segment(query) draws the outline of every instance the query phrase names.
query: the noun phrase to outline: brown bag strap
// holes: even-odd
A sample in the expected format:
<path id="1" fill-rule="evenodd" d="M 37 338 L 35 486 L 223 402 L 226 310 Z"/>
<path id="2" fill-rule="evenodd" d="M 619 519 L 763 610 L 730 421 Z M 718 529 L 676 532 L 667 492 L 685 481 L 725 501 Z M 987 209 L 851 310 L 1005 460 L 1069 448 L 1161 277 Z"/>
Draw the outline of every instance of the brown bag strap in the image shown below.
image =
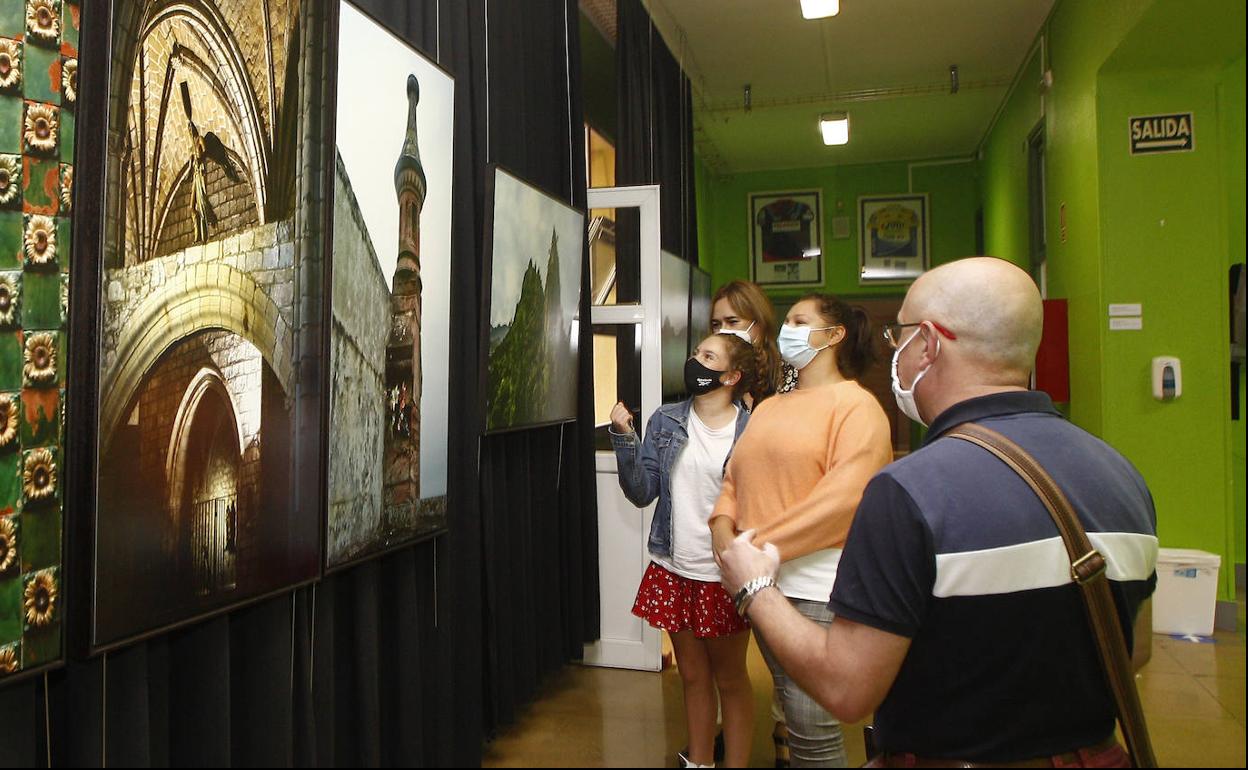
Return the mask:
<path id="1" fill-rule="evenodd" d="M 1023 478 L 1043 502 L 1060 532 L 1071 562 L 1071 577 L 1080 590 L 1104 672 L 1114 696 L 1125 742 L 1135 767 L 1158 767 L 1153 751 L 1130 664 L 1127 647 L 1108 582 L 1105 577 L 1106 565 L 1104 557 L 1093 548 L 1080 521 L 1058 485 L 1031 455 L 1011 440 L 994 430 L 967 421 L 946 435 L 976 444 L 993 453 Z"/>

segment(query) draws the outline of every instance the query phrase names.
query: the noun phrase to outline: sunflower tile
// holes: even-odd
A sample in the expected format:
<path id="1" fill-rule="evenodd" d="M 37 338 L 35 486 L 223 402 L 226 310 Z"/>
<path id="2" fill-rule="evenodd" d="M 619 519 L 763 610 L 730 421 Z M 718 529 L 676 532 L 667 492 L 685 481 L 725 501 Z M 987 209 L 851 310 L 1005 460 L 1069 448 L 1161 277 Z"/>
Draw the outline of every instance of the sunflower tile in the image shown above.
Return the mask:
<path id="1" fill-rule="evenodd" d="M 0 516 L 0 578 L 6 578 L 20 573 L 20 566 L 21 562 L 19 554 L 22 538 L 20 530 L 20 515 Z"/>
<path id="2" fill-rule="evenodd" d="M 21 646 L 20 641 L 15 641 L 8 644 L 3 644 L 0 648 L 0 675 L 11 674 L 21 670 Z"/>
<path id="3" fill-rule="evenodd" d="M 60 466 L 58 453 L 54 447 L 41 447 L 22 452 L 22 465 L 20 471 L 23 501 L 23 513 L 28 514 L 37 511 L 41 514 L 55 512 L 59 495 L 63 470 Z"/>
<path id="4" fill-rule="evenodd" d="M 6 456 L 13 453 L 20 448 L 21 443 L 20 439 L 23 404 L 19 393 L 9 392 L 2 392 L 0 396 L 0 455 Z M 0 515 L 4 515 L 6 504 L 10 507 L 15 497 L 10 500 L 0 497 Z M 15 468 L 10 468 L 3 472 L 16 473 Z M 0 482 L 0 489 L 4 488 Z"/>
<path id="5" fill-rule="evenodd" d="M 62 28 L 62 13 L 60 0 L 26 0 L 25 31 L 25 39 L 29 42 L 53 48 L 59 48 Z"/>
<path id="6" fill-rule="evenodd" d="M 0 208 L 9 209 L 20 209 L 22 204 L 22 187 L 23 165 L 21 156 L 11 154 L 0 154 Z"/>
<path id="7" fill-rule="evenodd" d="M 7 37 L 0 37 L 0 93 L 22 95 L 22 82 L 25 68 L 22 41 Z"/>
<path id="8" fill-rule="evenodd" d="M 22 322 L 22 305 L 23 275 L 20 271 L 0 271 L 0 330 L 12 330 L 18 328 Z"/>

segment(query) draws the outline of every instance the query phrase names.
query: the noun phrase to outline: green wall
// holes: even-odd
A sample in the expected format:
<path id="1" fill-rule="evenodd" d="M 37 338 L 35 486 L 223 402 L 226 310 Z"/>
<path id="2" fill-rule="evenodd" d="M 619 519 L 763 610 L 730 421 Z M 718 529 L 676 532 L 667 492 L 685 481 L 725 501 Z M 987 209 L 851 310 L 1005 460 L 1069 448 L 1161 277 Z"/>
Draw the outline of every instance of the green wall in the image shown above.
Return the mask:
<path id="1" fill-rule="evenodd" d="M 1218 112 L 1220 120 L 1219 139 L 1223 154 L 1221 166 L 1228 239 L 1227 265 L 1245 261 L 1245 93 L 1247 87 L 1245 77 L 1245 57 L 1241 57 L 1218 74 L 1217 87 Z M 1231 469 L 1234 477 L 1231 498 L 1233 513 L 1232 535 L 1238 565 L 1246 563 L 1245 549 L 1245 510 L 1248 493 L 1245 482 L 1245 470 L 1248 465 L 1245 448 L 1247 409 L 1244 380 L 1248 374 L 1241 371 L 1240 388 L 1230 398 L 1239 400 L 1241 420 L 1229 422 L 1231 437 Z"/>
<path id="2" fill-rule="evenodd" d="M 824 286 L 782 289 L 771 292 L 779 298 L 819 290 L 842 296 L 893 296 L 904 293 L 905 286 L 858 286 L 858 273 L 856 205 L 859 195 L 914 192 L 928 193 L 931 223 L 930 241 L 933 266 L 975 253 L 975 216 L 980 197 L 977 165 L 967 158 L 949 161 L 903 162 L 755 172 L 716 177 L 702 169 L 697 175 L 699 243 L 702 267 L 710 269 L 715 287 L 734 279 L 750 277 L 748 195 L 753 192 L 805 189 L 819 189 L 823 192 Z M 831 239 L 831 218 L 844 215 L 850 218 L 850 238 Z"/>
<path id="3" fill-rule="evenodd" d="M 1243 424 L 1229 421 L 1227 263 L 1243 256 L 1244 208 L 1243 50 L 1244 3 L 1221 0 L 1166 1 L 1106 0 L 1094 3 L 1059 0 L 1042 33 L 1042 44 L 1007 101 L 981 152 L 986 240 L 988 251 L 1023 263 L 1028 253 L 1025 137 L 1042 118 L 1046 133 L 1046 192 L 1049 296 L 1067 298 L 1070 312 L 1072 420 L 1121 449 L 1143 472 L 1156 499 L 1162 545 L 1199 548 L 1223 555 L 1221 597 L 1233 597 L 1233 559 L 1243 559 L 1243 460 L 1235 461 L 1234 446 L 1243 451 Z M 1197 135 L 1195 152 L 1131 157 L 1128 151 L 1128 115 L 1194 111 Z M 1155 355 L 1177 355 L 1183 360 L 1184 394 L 1179 400 L 1163 404 L 1150 398 L 1150 360 Z M 1106 305 L 1117 302 L 1142 302 L 1145 328 L 1135 332 L 1109 332 Z M 1035 86 L 1045 65 L 1053 72 L 1053 88 L 1043 96 Z"/>

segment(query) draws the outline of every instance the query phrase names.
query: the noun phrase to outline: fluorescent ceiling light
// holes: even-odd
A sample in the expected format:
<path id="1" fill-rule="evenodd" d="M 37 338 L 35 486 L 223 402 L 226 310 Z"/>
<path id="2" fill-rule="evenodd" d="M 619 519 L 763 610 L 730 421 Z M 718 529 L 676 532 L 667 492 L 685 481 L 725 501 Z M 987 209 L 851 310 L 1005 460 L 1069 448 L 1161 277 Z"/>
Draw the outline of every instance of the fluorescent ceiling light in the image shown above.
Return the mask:
<path id="1" fill-rule="evenodd" d="M 849 140 L 849 120 L 847 112 L 833 112 L 820 115 L 820 127 L 825 145 L 846 145 Z"/>
<path id="2" fill-rule="evenodd" d="M 837 15 L 839 12 L 839 6 L 840 0 L 801 0 L 802 15 L 806 19 L 818 19 Z"/>

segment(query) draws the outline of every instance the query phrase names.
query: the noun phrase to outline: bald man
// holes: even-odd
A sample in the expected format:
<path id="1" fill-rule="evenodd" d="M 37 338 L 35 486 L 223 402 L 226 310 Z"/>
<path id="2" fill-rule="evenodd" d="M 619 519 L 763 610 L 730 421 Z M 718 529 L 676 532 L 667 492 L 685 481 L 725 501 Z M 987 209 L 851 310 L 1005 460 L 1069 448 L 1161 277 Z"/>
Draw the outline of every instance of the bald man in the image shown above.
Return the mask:
<path id="1" fill-rule="evenodd" d="M 1027 388 L 1042 329 L 1042 301 L 1029 276 L 1011 263 L 991 258 L 968 258 L 931 270 L 915 281 L 886 337 L 893 348 L 893 393 L 905 414 L 931 427 L 922 448 L 884 468 L 868 483 L 849 535 L 828 604 L 836 619 L 827 629 L 805 620 L 773 586 L 777 563 L 775 548 L 753 542 L 745 531 L 720 559 L 724 583 L 783 666 L 806 691 L 844 722 L 875 715 L 876 766 L 956 766 L 949 762 L 1034 766 L 1129 766 L 1129 758 L 1114 739 L 1115 705 L 1101 668 L 1066 551 L 1046 508 L 1017 474 L 985 449 L 944 435 L 967 421 L 999 431 L 1031 453 L 1062 488 L 1109 567 L 1107 574 L 1129 646 L 1134 615 L 1155 586 L 1155 511 L 1140 474 L 1116 450 L 1066 421 L 1044 393 Z"/>

